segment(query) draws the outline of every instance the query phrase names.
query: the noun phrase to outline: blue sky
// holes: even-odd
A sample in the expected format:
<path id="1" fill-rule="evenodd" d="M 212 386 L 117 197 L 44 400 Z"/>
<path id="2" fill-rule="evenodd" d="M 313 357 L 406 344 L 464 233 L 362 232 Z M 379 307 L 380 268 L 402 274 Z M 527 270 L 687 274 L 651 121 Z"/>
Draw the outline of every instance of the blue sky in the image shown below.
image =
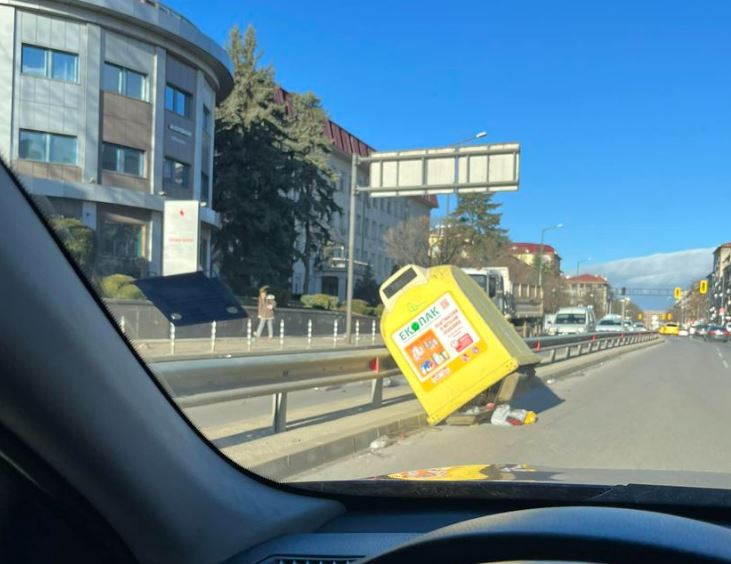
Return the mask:
<path id="1" fill-rule="evenodd" d="M 710 253 L 692 251 L 693 262 L 684 251 L 711 248 L 731 238 L 731 228 L 724 211 L 731 196 L 731 33 L 731 2 L 722 0 L 697 3 L 672 1 L 628 2 L 533 1 L 415 2 L 276 2 L 256 0 L 242 2 L 173 0 L 169 3 L 222 43 L 233 23 L 255 25 L 265 62 L 273 64 L 279 82 L 289 90 L 317 92 L 333 119 L 380 150 L 449 144 L 485 129 L 491 142 L 518 141 L 522 144 L 522 175 L 520 192 L 500 195 L 506 226 L 515 241 L 537 241 L 542 227 L 563 221 L 565 229 L 549 233 L 547 241 L 559 250 L 567 272 L 574 272 L 577 259 L 592 258 L 581 270 L 611 272 L 617 286 L 651 266 L 659 277 L 648 283 L 685 284 L 710 269 Z M 615 264 L 624 259 L 651 256 L 652 260 Z"/>

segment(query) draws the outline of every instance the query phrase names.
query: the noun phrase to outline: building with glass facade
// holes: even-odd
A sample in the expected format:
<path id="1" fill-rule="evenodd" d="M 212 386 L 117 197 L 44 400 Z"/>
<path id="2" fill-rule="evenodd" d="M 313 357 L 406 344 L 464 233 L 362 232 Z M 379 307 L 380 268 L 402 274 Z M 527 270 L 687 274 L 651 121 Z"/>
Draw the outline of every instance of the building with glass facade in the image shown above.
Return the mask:
<path id="1" fill-rule="evenodd" d="M 57 214 L 79 219 L 96 232 L 96 263 L 98 274 L 125 273 L 136 277 L 163 274 L 163 211 L 166 200 L 200 201 L 200 234 L 199 267 L 209 272 L 211 234 L 221 221 L 212 206 L 213 116 L 215 105 L 227 96 L 232 87 L 231 66 L 225 51 L 184 17 L 153 0 L 77 0 L 29 2 L 0 0 L 0 154 L 16 170 L 28 191 L 51 204 Z"/>

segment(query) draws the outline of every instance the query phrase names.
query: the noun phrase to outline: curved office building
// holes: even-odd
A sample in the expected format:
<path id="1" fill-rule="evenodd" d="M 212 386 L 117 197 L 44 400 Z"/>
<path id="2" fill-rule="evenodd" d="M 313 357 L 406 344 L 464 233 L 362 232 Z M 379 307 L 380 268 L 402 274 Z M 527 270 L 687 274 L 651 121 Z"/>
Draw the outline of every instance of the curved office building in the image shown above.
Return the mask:
<path id="1" fill-rule="evenodd" d="M 167 201 L 181 202 L 181 210 L 195 208 L 197 220 L 194 239 L 185 239 L 187 245 L 198 245 L 198 267 L 210 270 L 210 235 L 220 222 L 211 204 L 215 104 L 227 96 L 233 86 L 229 60 L 224 50 L 181 15 L 152 0 L 76 0 L 27 2 L 0 0 L 0 154 L 19 174 L 29 192 L 47 198 L 58 214 L 79 219 L 96 231 L 97 270 L 101 275 L 120 272 L 138 277 L 171 273 L 167 265 L 179 260 L 180 249 L 165 248 L 184 239 L 163 236 L 163 214 Z"/>

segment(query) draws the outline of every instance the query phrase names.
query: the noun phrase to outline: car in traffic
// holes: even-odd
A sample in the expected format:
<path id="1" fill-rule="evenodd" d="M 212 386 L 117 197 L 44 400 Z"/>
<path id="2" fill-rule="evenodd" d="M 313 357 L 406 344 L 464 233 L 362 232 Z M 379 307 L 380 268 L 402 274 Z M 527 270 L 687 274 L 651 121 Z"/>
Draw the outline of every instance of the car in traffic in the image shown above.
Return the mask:
<path id="1" fill-rule="evenodd" d="M 560 308 L 556 314 L 554 321 L 554 334 L 559 335 L 568 335 L 593 332 L 596 327 L 596 319 L 593 308 L 589 307 L 567 307 Z"/>
<path id="2" fill-rule="evenodd" d="M 659 333 L 665 335 L 678 336 L 679 332 L 679 324 L 676 322 L 668 322 L 661 326 Z"/>
<path id="3" fill-rule="evenodd" d="M 620 318 L 610 317 L 603 317 L 597 324 L 595 330 L 597 332 L 620 332 L 624 330 L 624 326 L 622 321 Z"/>
<path id="4" fill-rule="evenodd" d="M 689 336 L 689 332 L 688 329 L 682 328 L 678 330 L 678 336 L 682 337 L 686 337 Z"/>
<path id="5" fill-rule="evenodd" d="M 644 332 L 648 331 L 647 327 L 641 322 L 637 322 L 632 326 L 633 331 L 640 332 Z"/>
<path id="6" fill-rule="evenodd" d="M 691 328 L 691 335 L 701 337 L 705 336 L 709 327 L 705 324 L 698 324 Z"/>
<path id="7" fill-rule="evenodd" d="M 709 325 L 706 333 L 704 336 L 704 341 L 713 341 L 728 342 L 731 337 L 731 334 L 726 327 L 717 325 Z"/>

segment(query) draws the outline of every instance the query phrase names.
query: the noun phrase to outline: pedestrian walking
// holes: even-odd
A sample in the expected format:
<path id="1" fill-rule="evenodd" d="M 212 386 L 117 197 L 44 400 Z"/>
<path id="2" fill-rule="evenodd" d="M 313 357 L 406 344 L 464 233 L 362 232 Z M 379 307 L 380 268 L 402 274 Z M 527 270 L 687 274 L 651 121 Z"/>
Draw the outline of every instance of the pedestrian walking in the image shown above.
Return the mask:
<path id="1" fill-rule="evenodd" d="M 273 328 L 274 322 L 276 303 L 274 295 L 268 293 L 268 287 L 264 286 L 260 290 L 258 301 L 258 312 L 259 322 L 256 333 L 257 338 L 261 337 L 265 323 L 268 331 L 268 338 L 272 340 L 274 332 Z"/>

